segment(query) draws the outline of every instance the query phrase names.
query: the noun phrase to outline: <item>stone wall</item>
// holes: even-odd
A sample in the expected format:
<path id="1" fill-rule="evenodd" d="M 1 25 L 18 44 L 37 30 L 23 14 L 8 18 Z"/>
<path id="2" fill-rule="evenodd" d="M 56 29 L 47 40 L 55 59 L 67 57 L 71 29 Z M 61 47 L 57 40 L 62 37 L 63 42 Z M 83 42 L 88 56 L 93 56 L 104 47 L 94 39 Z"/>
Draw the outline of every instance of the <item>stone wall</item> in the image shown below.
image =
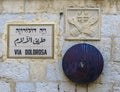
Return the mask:
<path id="1" fill-rule="evenodd" d="M 120 0 L 0 0 L 0 92 L 55 92 L 120 92 L 120 37 Z M 5 35 L 6 29 L 6 23 L 10 21 L 18 21 L 37 22 L 43 20 L 43 19 L 55 22 L 56 26 L 55 35 L 55 58 L 53 59 L 10 59 L 6 58 L 6 54 L 5 54 L 7 46 L 6 43 L 6 39 L 7 35 Z M 99 49 L 102 54 L 104 58 L 104 67 L 103 71 L 101 75 L 96 81 L 92 83 L 87 85 L 83 85 L 75 84 L 68 80 L 64 74 L 62 68 L 62 58 L 65 52 L 73 45 L 81 42 L 85 42 L 93 45 Z M 101 10 L 102 25 L 101 26 L 101 40 L 99 41 L 68 41 L 64 40 L 64 26 L 65 28 L 64 21 L 64 10 L 70 7 L 77 7 L 84 8 L 82 7 L 93 8 L 100 8 Z"/>

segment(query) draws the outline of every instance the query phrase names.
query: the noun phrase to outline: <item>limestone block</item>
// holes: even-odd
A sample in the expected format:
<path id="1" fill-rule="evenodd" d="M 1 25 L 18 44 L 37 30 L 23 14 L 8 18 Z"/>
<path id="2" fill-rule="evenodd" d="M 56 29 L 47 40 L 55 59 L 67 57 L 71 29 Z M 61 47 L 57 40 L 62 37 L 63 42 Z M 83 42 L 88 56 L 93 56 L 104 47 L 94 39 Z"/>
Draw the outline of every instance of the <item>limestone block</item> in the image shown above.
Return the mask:
<path id="1" fill-rule="evenodd" d="M 58 80 L 63 81 L 70 81 L 68 79 L 63 72 L 62 65 L 62 61 L 57 61 L 59 62 L 55 65 L 56 64 L 48 64 L 47 67 L 47 77 L 46 75 L 47 80 L 52 81 L 60 81 Z"/>
<path id="2" fill-rule="evenodd" d="M 65 11 L 63 10 L 69 7 L 75 7 L 79 6 L 83 7 L 85 3 L 84 0 L 78 1 L 80 0 L 55 0 L 55 5 L 54 3 L 56 11 L 60 11 L 58 12 L 63 11 Z M 71 4 L 71 2 L 72 2 L 72 3 Z"/>
<path id="3" fill-rule="evenodd" d="M 79 85 L 78 83 L 77 88 L 77 92 L 87 92 L 87 85 Z"/>
<path id="4" fill-rule="evenodd" d="M 86 0 L 85 5 L 89 7 L 96 7 L 96 3 L 95 0 Z"/>
<path id="5" fill-rule="evenodd" d="M 20 82 L 16 83 L 16 92 L 35 92 L 35 88 L 34 83 L 29 83 L 23 82 Z"/>
<path id="6" fill-rule="evenodd" d="M 36 85 L 36 92 L 58 92 L 58 83 L 54 83 L 50 82 L 52 83 L 46 82 L 37 82 Z"/>
<path id="7" fill-rule="evenodd" d="M 114 80 L 114 83 L 119 83 L 120 81 L 120 63 L 118 62 L 113 62 L 112 65 L 111 72 L 113 76 L 112 77 L 113 82 Z"/>
<path id="8" fill-rule="evenodd" d="M 58 79 L 56 75 L 56 71 L 57 73 L 55 66 L 51 64 L 50 63 L 47 67 L 47 80 L 57 81 Z"/>
<path id="9" fill-rule="evenodd" d="M 54 22 L 56 22 L 56 25 L 59 21 L 59 16 L 56 14 L 52 14 L 42 13 L 39 18 L 42 19 Z M 45 20 L 44 22 L 46 22 Z"/>
<path id="10" fill-rule="evenodd" d="M 111 39 L 109 38 L 101 38 L 101 40 L 99 41 L 93 42 L 89 42 L 94 46 L 100 51 L 103 56 L 103 58 L 105 62 L 110 61 L 111 53 L 111 44 L 110 46 L 111 42 Z"/>
<path id="11" fill-rule="evenodd" d="M 35 14 L 26 14 L 25 13 L 24 18 L 26 21 L 34 20 L 35 18 Z"/>
<path id="12" fill-rule="evenodd" d="M 110 6 L 110 2 L 107 1 L 109 0 L 103 0 L 103 1 L 100 7 L 101 11 L 103 14 L 107 14 L 111 12 Z M 99 0 L 99 1 L 100 1 L 101 0 Z"/>
<path id="13" fill-rule="evenodd" d="M 120 38 L 115 38 L 114 41 L 113 54 L 113 60 L 116 61 L 120 61 Z"/>
<path id="14" fill-rule="evenodd" d="M 10 61 L 6 62 L 1 62 L 0 65 L 0 77 L 11 79 L 16 80 L 16 81 L 19 80 L 20 81 L 24 80 L 28 80 L 29 78 L 29 64 L 25 62 L 20 63 L 20 62 L 15 61 L 9 62 Z"/>
<path id="15" fill-rule="evenodd" d="M 120 15 L 103 15 L 102 17 L 102 21 L 101 34 L 103 36 L 120 36 L 119 31 L 120 33 L 119 28 L 120 30 Z"/>
<path id="16" fill-rule="evenodd" d="M 110 12 L 109 10 L 110 14 L 117 14 L 117 1 L 115 0 L 111 1 L 110 2 Z"/>
<path id="17" fill-rule="evenodd" d="M 102 13 L 105 14 L 117 14 L 117 8 L 116 7 L 117 3 L 115 2 L 118 0 L 90 0 L 93 1 L 96 3 L 96 7 L 100 7 Z M 89 2 L 88 6 L 90 4 Z"/>
<path id="18" fill-rule="evenodd" d="M 4 82 L 5 81 L 0 81 L 0 92 L 11 92 L 10 83 Z"/>
<path id="19" fill-rule="evenodd" d="M 113 92 L 120 92 L 120 84 L 115 84 L 113 87 Z"/>
<path id="20" fill-rule="evenodd" d="M 88 92 L 113 92 L 112 89 L 112 84 L 90 84 L 88 87 Z"/>
<path id="21" fill-rule="evenodd" d="M 59 85 L 60 89 L 60 92 L 75 92 L 75 84 L 71 83 L 72 82 L 66 83 L 68 82 L 64 82 Z"/>
<path id="22" fill-rule="evenodd" d="M 3 3 L 3 13 L 20 13 L 24 12 L 24 0 L 11 0 L 13 1 L 8 0 L 4 0 Z"/>
<path id="23" fill-rule="evenodd" d="M 117 9 L 120 13 L 120 1 L 118 0 L 117 3 Z"/>
<path id="24" fill-rule="evenodd" d="M 9 21 L 12 21 L 17 20 L 21 18 L 22 17 L 16 14 L 2 14 L 4 15 L 0 15 L 0 32 L 2 33 L 6 31 L 4 28 L 5 28 L 5 24 Z"/>
<path id="25" fill-rule="evenodd" d="M 113 83 L 114 81 L 113 77 L 114 77 L 113 73 L 112 72 L 112 66 L 113 64 L 111 62 L 107 63 L 109 62 L 104 62 L 104 66 L 103 71 L 99 79 L 98 83 Z"/>
<path id="26" fill-rule="evenodd" d="M 26 0 L 25 3 L 25 12 L 28 13 L 42 12 L 51 12 L 54 8 L 54 0 L 36 0 L 32 1 L 34 0 L 28 0 L 30 1 Z"/>
<path id="27" fill-rule="evenodd" d="M 2 39 L 0 39 L 0 57 L 2 57 L 4 49 L 3 51 L 3 49 L 4 45 Z"/>
<path id="28" fill-rule="evenodd" d="M 3 0 L 1 0 L 0 3 L 0 13 L 2 13 L 3 9 L 2 3 L 3 5 Z"/>
<path id="29" fill-rule="evenodd" d="M 34 81 L 44 81 L 45 80 L 46 70 L 46 64 L 42 62 L 34 62 L 30 63 L 30 72 L 31 80 Z"/>

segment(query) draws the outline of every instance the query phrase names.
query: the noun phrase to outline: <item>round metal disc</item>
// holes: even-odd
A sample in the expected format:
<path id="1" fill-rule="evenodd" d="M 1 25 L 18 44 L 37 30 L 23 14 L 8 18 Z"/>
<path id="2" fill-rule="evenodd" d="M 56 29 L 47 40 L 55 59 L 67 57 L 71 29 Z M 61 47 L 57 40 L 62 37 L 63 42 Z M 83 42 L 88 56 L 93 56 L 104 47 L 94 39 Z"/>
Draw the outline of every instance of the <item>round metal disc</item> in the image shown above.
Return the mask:
<path id="1" fill-rule="evenodd" d="M 68 50 L 65 54 L 63 58 L 62 64 L 64 72 L 67 77 L 74 82 L 78 83 L 83 84 L 89 83 L 94 81 L 98 78 L 101 73 L 102 72 L 104 63 L 103 58 L 101 54 L 98 49 L 91 45 L 84 43 L 80 44 L 75 45 L 69 49 Z"/>

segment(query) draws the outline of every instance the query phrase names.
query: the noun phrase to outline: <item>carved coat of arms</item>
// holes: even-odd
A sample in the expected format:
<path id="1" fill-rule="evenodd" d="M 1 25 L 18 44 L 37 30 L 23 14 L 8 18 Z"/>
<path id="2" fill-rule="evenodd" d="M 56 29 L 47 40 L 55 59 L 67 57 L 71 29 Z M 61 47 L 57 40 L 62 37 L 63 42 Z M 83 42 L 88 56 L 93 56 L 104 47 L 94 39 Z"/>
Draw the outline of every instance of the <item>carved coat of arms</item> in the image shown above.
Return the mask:
<path id="1" fill-rule="evenodd" d="M 93 9 L 89 8 L 91 9 L 67 9 L 66 20 L 66 39 L 69 40 L 99 40 L 100 38 L 100 16 L 99 9 Z"/>

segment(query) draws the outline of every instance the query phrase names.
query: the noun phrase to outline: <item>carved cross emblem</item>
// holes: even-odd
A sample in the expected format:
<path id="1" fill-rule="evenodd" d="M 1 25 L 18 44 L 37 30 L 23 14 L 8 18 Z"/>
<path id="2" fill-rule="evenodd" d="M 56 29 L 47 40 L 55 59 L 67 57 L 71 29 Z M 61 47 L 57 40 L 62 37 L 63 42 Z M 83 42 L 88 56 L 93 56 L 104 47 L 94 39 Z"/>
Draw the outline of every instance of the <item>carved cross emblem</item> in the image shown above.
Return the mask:
<path id="1" fill-rule="evenodd" d="M 84 11 L 80 11 L 82 12 L 78 12 L 77 16 L 78 22 L 83 23 L 87 21 L 88 21 L 89 17 L 88 13 Z"/>
<path id="2" fill-rule="evenodd" d="M 101 20 L 100 13 L 100 9 L 98 8 L 68 8 L 70 9 L 66 9 L 66 17 L 65 15 L 66 23 L 66 32 L 65 39 L 68 40 L 99 40 L 100 38 L 100 22 L 101 24 L 100 18 Z"/>

